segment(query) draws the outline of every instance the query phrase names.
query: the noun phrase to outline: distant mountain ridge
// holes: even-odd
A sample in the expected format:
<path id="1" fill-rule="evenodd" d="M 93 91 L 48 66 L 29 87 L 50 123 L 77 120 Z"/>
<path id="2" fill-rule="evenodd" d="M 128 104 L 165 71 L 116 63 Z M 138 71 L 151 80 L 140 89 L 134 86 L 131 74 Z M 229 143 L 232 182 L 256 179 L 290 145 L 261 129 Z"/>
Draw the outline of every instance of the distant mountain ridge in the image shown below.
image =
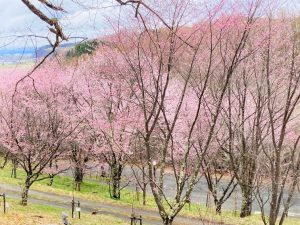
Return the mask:
<path id="1" fill-rule="evenodd" d="M 46 56 L 52 49 L 53 48 L 49 45 L 45 45 L 38 48 L 37 49 L 32 47 L 28 48 L 0 48 L 0 62 L 13 62 L 19 60 L 22 56 L 28 60 L 32 59 L 39 58 Z M 60 45 L 57 49 L 57 51 L 64 51 L 69 49 L 75 46 L 78 43 L 65 43 Z"/>
<path id="2" fill-rule="evenodd" d="M 35 57 L 35 53 L 38 58 L 46 56 L 52 49 L 52 46 L 48 45 L 44 45 L 46 46 L 43 46 L 37 49 L 38 50 L 33 52 L 33 56 Z M 65 43 L 58 46 L 57 51 L 63 50 L 67 50 L 75 46 L 76 45 L 78 44 L 76 43 Z"/>

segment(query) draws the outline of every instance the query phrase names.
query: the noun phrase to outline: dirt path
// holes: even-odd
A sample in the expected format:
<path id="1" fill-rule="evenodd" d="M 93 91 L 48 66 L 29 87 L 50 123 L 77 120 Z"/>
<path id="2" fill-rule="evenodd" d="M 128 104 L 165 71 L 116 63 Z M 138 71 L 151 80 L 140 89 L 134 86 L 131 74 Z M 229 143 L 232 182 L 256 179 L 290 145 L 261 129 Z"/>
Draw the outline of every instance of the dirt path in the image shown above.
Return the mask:
<path id="1" fill-rule="evenodd" d="M 131 214 L 131 207 L 95 201 L 78 198 L 81 204 L 82 211 L 86 213 L 98 212 L 100 214 L 111 215 L 126 221 L 129 221 L 129 217 Z M 34 190 L 29 190 L 29 204 L 32 203 L 48 205 L 58 207 L 63 209 L 63 211 L 69 212 L 71 208 L 71 197 L 63 195 L 59 195 L 47 192 L 43 192 Z M 148 210 L 140 209 L 133 209 L 137 215 L 142 215 L 143 219 L 143 224 L 148 225 L 162 225 L 161 220 L 159 215 L 157 212 Z M 208 225 L 206 224 L 215 225 L 219 223 L 203 222 L 198 219 L 185 217 L 181 216 L 177 216 L 175 222 L 174 220 L 174 225 Z M 0 191 L 5 192 L 8 197 L 20 199 L 21 187 L 14 185 L 0 184 Z"/>

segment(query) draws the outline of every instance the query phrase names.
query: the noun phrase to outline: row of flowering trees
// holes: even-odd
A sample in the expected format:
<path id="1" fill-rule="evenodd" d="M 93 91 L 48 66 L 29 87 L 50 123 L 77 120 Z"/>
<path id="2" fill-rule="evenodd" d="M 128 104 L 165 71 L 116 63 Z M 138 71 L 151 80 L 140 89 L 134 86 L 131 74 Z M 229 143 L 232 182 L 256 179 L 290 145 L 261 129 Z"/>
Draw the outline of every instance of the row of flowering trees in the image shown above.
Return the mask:
<path id="1" fill-rule="evenodd" d="M 241 217 L 249 216 L 254 198 L 260 203 L 263 223 L 274 225 L 279 215 L 281 225 L 289 209 L 292 197 L 299 180 L 300 156 L 298 145 L 300 138 L 297 121 L 300 95 L 299 52 L 299 33 L 295 19 L 279 17 L 262 17 L 264 4 L 260 1 L 222 1 L 204 5 L 181 0 L 177 1 L 165 1 L 158 5 L 151 1 L 141 9 L 136 8 L 132 16 L 126 14 L 126 19 L 119 18 L 114 34 L 102 38 L 93 54 L 71 59 L 58 56 L 48 61 L 30 76 L 15 85 L 22 75 L 22 71 L 6 70 L 1 78 L 1 143 L 5 152 L 15 159 L 26 173 L 22 196 L 22 204 L 26 205 L 30 186 L 37 181 L 50 178 L 68 168 L 73 168 L 76 187 L 78 191 L 89 162 L 106 163 L 110 170 L 112 198 L 120 199 L 122 173 L 125 166 L 129 165 L 143 175 L 143 182 L 138 181 L 144 192 L 148 183 L 164 225 L 170 225 L 191 197 L 194 188 L 203 173 L 213 197 L 217 212 L 221 213 L 222 204 L 228 199 L 235 188 L 240 186 L 242 198 Z M 164 187 L 165 177 L 167 169 L 175 179 L 175 195 L 167 197 Z M 227 188 L 220 189 L 221 180 L 226 173 Z M 266 204 L 270 204 L 269 216 L 266 215 Z M 131 21 L 121 27 L 121 21 Z M 135 6 L 138 1 L 127 1 Z M 271 197 L 265 199 L 266 190 Z"/>

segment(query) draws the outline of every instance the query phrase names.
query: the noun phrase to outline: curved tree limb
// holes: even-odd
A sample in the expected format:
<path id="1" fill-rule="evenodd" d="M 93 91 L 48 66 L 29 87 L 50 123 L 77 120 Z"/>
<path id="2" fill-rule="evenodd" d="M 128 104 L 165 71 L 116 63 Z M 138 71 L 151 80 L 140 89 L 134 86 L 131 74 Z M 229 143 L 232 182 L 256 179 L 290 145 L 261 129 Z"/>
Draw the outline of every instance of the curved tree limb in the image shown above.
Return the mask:
<path id="1" fill-rule="evenodd" d="M 57 18 L 50 18 L 47 16 L 40 10 L 28 0 L 22 0 L 22 1 L 28 8 L 28 9 L 49 25 L 51 26 L 49 29 L 49 30 L 62 40 L 68 40 L 68 39 L 64 34 L 60 25 Z M 56 6 L 46 0 L 39 0 L 41 3 L 50 9 L 54 10 L 55 11 L 64 11 L 60 6 Z"/>

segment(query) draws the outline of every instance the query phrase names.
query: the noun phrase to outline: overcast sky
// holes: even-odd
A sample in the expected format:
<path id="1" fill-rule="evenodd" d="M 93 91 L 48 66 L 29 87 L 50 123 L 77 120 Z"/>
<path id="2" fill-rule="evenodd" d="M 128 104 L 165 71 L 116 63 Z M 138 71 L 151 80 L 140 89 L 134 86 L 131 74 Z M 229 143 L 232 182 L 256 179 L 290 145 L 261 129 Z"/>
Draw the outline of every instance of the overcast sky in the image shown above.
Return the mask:
<path id="1" fill-rule="evenodd" d="M 50 34 L 46 23 L 37 18 L 20 0 L 0 0 L 1 9 L 0 18 L 1 23 L 0 30 L 0 48 L 10 48 L 23 47 L 25 43 L 29 46 L 33 46 L 37 43 L 42 44 L 46 44 L 46 40 L 35 38 L 22 37 L 25 35 L 35 35 L 46 36 Z M 51 1 L 54 2 L 63 2 L 63 8 L 67 10 L 67 12 L 61 14 L 53 15 L 53 17 L 58 17 L 64 29 L 64 31 L 68 36 L 75 37 L 87 37 L 92 38 L 101 35 L 106 32 L 108 28 L 106 21 L 106 17 L 116 5 L 111 3 L 111 1 L 106 1 L 102 0 L 102 5 L 100 1 L 88 0 L 82 1 L 85 5 L 75 4 L 70 0 Z M 32 3 L 39 7 L 42 11 L 47 13 L 36 0 L 32 0 Z M 91 5 L 95 5 L 98 9 L 87 7 Z"/>
<path id="2" fill-rule="evenodd" d="M 109 32 L 109 26 L 104 16 L 110 15 L 117 11 L 115 5 L 114 0 L 76 0 L 77 2 L 81 1 L 84 5 L 73 4 L 75 3 L 71 0 L 54 0 L 51 2 L 62 2 L 63 6 L 67 11 L 67 13 L 57 15 L 63 25 L 66 34 L 75 37 L 87 37 L 92 38 Z M 45 23 L 41 21 L 32 13 L 25 6 L 20 0 L 0 0 L 1 9 L 0 18 L 1 23 L 0 32 L 0 48 L 9 48 L 22 47 L 25 45 L 31 46 L 45 44 L 46 42 L 40 39 L 26 38 L 19 38 L 15 36 L 31 35 L 32 34 L 44 36 L 49 33 L 48 29 Z M 278 0 L 284 2 L 285 1 L 289 2 L 289 5 L 282 9 L 289 12 L 300 10 L 300 0 Z M 31 0 L 35 5 L 40 6 L 37 0 Z M 88 7 L 84 7 L 89 5 L 97 6 L 97 9 Z M 43 12 L 46 11 L 42 8 Z"/>

